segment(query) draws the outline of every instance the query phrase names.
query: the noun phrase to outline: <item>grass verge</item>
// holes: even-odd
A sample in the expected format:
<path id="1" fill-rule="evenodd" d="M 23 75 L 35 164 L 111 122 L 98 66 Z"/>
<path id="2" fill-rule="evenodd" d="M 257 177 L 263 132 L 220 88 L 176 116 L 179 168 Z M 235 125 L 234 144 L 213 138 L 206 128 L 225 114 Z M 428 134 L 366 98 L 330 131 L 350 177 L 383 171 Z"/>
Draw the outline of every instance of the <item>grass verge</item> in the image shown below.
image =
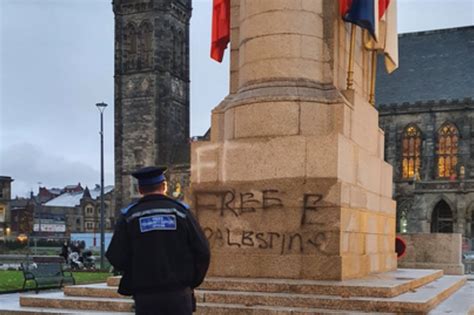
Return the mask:
<path id="1" fill-rule="evenodd" d="M 0 271 L 0 293 L 5 292 L 19 291 L 22 290 L 23 283 L 24 279 L 23 275 L 21 271 Z M 95 283 L 105 282 L 106 280 L 111 274 L 107 272 L 73 272 L 73 275 L 76 281 L 76 284 L 80 284 Z M 34 281 L 28 281 L 27 288 L 34 288 Z"/>

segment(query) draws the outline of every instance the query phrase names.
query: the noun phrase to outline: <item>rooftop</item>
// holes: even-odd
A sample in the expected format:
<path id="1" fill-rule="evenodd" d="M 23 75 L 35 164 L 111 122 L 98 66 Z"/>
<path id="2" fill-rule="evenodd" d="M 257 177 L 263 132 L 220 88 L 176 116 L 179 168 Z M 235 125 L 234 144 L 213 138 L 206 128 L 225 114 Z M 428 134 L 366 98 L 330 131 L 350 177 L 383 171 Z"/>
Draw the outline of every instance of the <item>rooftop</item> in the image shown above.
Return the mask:
<path id="1" fill-rule="evenodd" d="M 399 68 L 390 75 L 386 73 L 382 55 L 378 57 L 376 97 L 377 104 L 396 104 L 435 101 L 443 100 L 448 101 L 456 99 L 474 98 L 474 26 L 403 34 L 399 34 Z"/>
<path id="2" fill-rule="evenodd" d="M 66 192 L 55 198 L 45 203 L 44 206 L 57 207 L 70 207 L 72 208 L 78 206 L 80 203 L 80 201 L 83 197 L 84 191 L 79 192 Z M 101 187 L 97 186 L 93 189 L 89 190 L 92 199 L 97 199 L 100 195 L 100 188 Z M 104 187 L 104 194 L 111 192 L 115 186 L 110 185 Z"/>

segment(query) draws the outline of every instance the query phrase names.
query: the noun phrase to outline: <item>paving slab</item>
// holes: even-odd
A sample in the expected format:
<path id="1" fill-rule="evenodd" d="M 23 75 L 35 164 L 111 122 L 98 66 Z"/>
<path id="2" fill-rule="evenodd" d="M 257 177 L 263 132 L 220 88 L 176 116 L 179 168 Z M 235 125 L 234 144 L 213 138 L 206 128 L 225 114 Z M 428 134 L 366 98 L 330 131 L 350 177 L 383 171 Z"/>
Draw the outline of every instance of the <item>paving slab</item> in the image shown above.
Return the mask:
<path id="1" fill-rule="evenodd" d="M 464 286 L 455 293 L 440 304 L 433 310 L 428 314 L 431 315 L 454 314 L 456 315 L 461 314 L 472 314 L 468 312 L 471 309 L 474 315 L 474 282 L 468 281 Z"/>

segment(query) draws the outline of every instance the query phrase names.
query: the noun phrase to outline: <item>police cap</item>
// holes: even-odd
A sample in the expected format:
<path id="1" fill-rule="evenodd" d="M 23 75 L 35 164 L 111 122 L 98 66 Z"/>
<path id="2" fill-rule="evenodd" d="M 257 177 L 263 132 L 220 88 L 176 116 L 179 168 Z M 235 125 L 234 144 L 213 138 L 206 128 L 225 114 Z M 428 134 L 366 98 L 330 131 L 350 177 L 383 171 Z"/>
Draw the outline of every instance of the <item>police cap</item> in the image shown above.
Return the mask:
<path id="1" fill-rule="evenodd" d="M 164 174 L 167 170 L 167 168 L 165 167 L 144 167 L 132 173 L 132 176 L 136 178 L 138 181 L 139 186 L 154 185 L 159 184 L 166 180 L 166 178 Z"/>

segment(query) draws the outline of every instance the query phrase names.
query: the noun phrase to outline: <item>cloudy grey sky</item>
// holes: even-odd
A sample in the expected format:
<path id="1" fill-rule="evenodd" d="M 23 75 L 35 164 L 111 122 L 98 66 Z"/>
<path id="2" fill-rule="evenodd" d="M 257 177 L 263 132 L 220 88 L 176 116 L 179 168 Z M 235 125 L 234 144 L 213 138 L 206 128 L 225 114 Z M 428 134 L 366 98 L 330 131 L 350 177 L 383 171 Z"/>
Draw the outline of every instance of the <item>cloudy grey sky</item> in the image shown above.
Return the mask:
<path id="1" fill-rule="evenodd" d="M 105 156 L 106 184 L 113 184 L 113 54 L 114 30 L 111 0 L 0 0 L 0 175 L 13 177 L 13 195 L 26 195 L 32 188 L 37 192 L 38 182 L 43 186 L 60 187 L 78 182 L 91 186 L 100 181 L 99 114 L 94 104 L 103 101 L 110 105 L 105 112 Z M 210 125 L 210 112 L 228 92 L 228 57 L 222 65 L 211 61 L 209 57 L 211 0 L 194 0 L 191 24 L 191 135 L 202 135 Z M 474 25 L 474 0 L 399 0 L 399 29 L 400 33 L 470 25 Z"/>

